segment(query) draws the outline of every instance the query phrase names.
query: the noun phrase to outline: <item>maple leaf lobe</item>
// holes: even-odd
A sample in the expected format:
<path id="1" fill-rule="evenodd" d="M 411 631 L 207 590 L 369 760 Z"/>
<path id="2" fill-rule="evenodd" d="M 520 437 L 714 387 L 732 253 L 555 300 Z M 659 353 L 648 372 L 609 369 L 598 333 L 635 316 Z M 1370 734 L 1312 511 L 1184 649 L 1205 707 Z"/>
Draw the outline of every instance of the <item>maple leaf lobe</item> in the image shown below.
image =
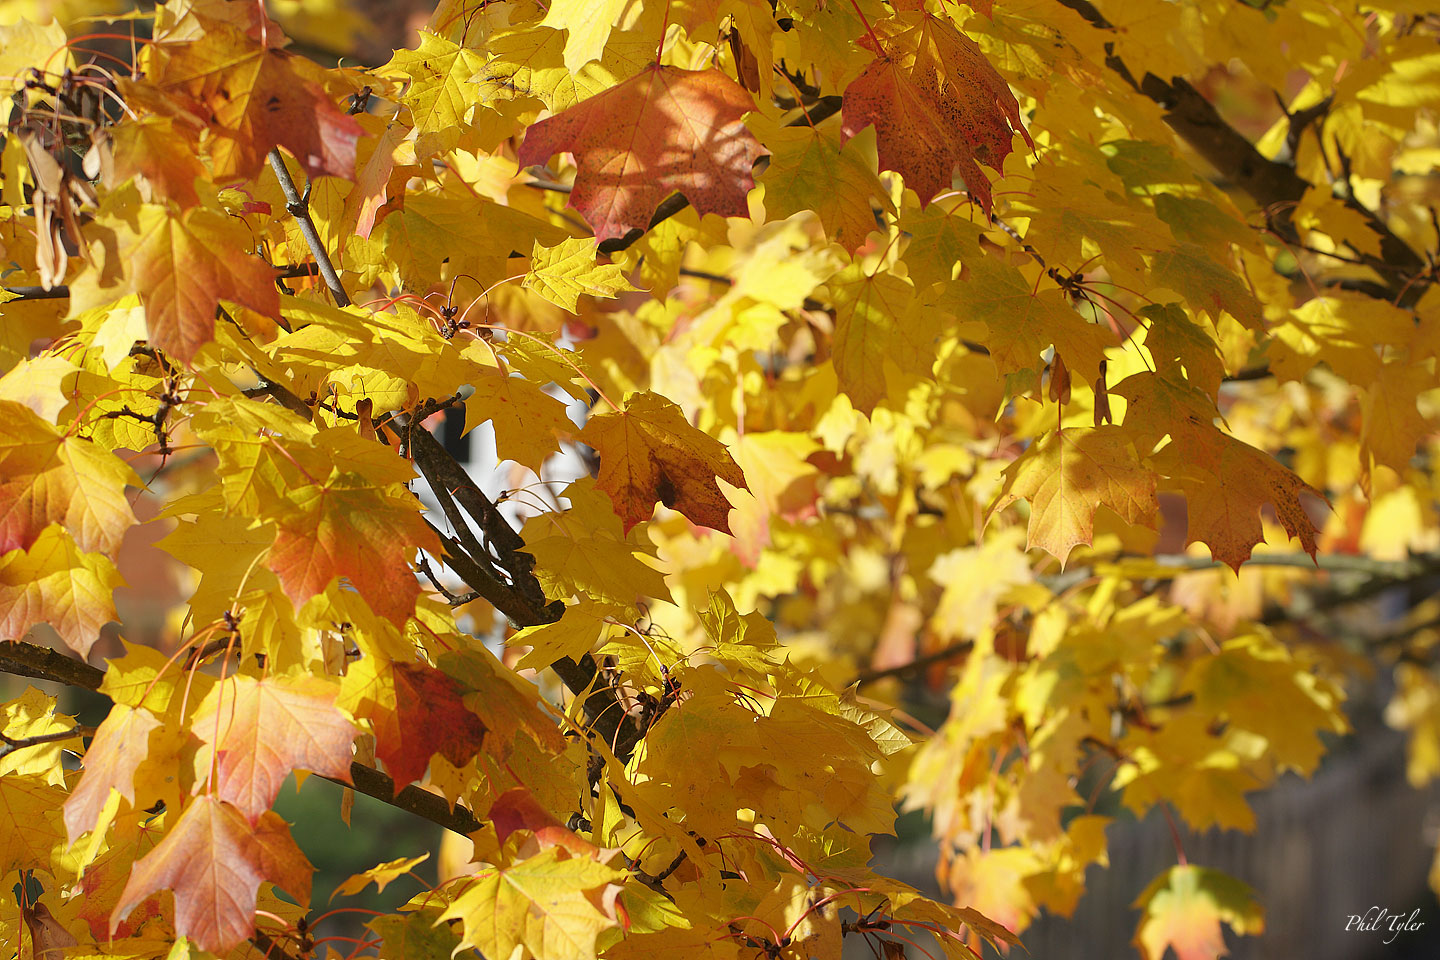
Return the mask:
<path id="1" fill-rule="evenodd" d="M 151 894 L 164 889 L 175 891 L 175 931 L 194 940 L 204 950 L 224 954 L 252 935 L 259 885 L 269 879 L 304 902 L 308 902 L 313 868 L 295 844 L 284 821 L 272 811 L 266 811 L 254 827 L 234 806 L 213 796 L 202 796 L 191 803 L 157 846 L 136 862 L 110 920 L 112 934 L 131 911 Z"/>

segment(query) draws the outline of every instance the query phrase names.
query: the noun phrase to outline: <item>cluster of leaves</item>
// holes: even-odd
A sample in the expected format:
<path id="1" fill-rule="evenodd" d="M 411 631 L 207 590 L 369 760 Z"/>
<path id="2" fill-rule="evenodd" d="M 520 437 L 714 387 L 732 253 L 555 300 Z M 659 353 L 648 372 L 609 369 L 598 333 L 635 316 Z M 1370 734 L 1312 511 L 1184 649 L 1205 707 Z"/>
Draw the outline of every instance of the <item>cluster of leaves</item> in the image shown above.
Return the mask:
<path id="1" fill-rule="evenodd" d="M 1034 0 L 444 0 L 417 44 L 376 69 L 324 68 L 296 54 L 258 3 L 176 0 L 103 35 L 60 23 L 0 27 L 0 90 L 10 109 L 0 169 L 0 640 L 0 669 L 100 690 L 115 704 L 97 729 L 82 728 L 34 690 L 2 708 L 0 867 L 35 881 L 0 925 L 34 947 L 149 959 L 192 944 L 220 956 L 333 954 L 311 936 L 310 867 L 271 804 L 293 770 L 330 777 L 470 836 L 471 868 L 370 924 L 364 948 L 418 960 L 474 947 L 489 957 L 837 957 L 847 935 L 894 956 L 1012 944 L 1039 910 L 1073 911 L 1089 865 L 1106 862 L 1104 791 L 1139 816 L 1158 806 L 1193 829 L 1254 827 L 1245 794 L 1319 765 L 1326 735 L 1342 733 L 1350 650 L 1284 613 L 1303 591 L 1317 617 L 1436 570 L 1432 414 L 1440 336 L 1433 249 L 1435 19 L 1402 0 L 1375 4 Z M 197 575 L 166 652 L 130 644 L 101 671 L 19 640 L 45 623 L 82 659 L 111 620 L 126 534 L 155 523 L 168 530 L 158 547 Z M 1224 936 L 1264 927 L 1250 890 L 1180 858 L 1139 897 L 1141 955 L 1218 956 Z M 1440 774 L 1440 682 L 1428 661 L 1433 611 L 1373 642 L 1406 647 L 1392 722 L 1413 729 L 1412 778 Z M 930 813 L 953 906 L 872 872 L 869 838 L 892 831 L 897 801 Z M 447 409 L 490 431 L 513 488 L 493 497 L 425 428 Z M 1276 93 L 1280 115 L 1253 145 L 1195 87 Z M 903 676 L 949 697 L 938 730 L 896 710 Z M 345 889 L 409 873 L 413 859 L 378 866 Z"/>

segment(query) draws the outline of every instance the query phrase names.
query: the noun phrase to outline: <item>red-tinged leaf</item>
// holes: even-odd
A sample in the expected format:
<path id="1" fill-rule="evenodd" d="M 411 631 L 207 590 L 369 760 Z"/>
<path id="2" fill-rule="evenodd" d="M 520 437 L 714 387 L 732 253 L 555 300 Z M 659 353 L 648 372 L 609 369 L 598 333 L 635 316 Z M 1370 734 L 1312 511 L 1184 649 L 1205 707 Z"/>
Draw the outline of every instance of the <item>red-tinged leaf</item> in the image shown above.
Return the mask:
<path id="1" fill-rule="evenodd" d="M 438 753 L 455 766 L 464 766 L 479 750 L 487 728 L 479 717 L 464 706 L 463 697 L 471 692 L 449 675 L 422 663 L 398 663 L 390 666 L 394 684 L 395 711 L 375 718 L 376 754 L 385 764 L 395 782 L 396 790 L 423 777 L 432 755 Z"/>
<path id="2" fill-rule="evenodd" d="M 124 492 L 127 485 L 140 486 L 139 478 L 125 462 L 93 441 L 67 436 L 22 404 L 0 400 L 0 554 L 32 547 L 49 524 L 62 523 L 82 551 L 112 553 L 119 548 L 124 533 L 137 521 Z"/>
<path id="3" fill-rule="evenodd" d="M 87 865 L 78 885 L 78 902 L 77 917 L 85 921 L 95 939 L 102 940 L 112 936 L 117 939 L 131 937 L 147 922 L 161 914 L 158 897 L 147 898 L 116 926 L 111 927 L 112 913 L 129 879 L 134 863 L 153 849 L 161 839 L 160 822 L 153 825 L 145 825 L 130 829 L 118 828 L 110 833 L 105 851 Z"/>
<path id="4" fill-rule="evenodd" d="M 216 181 L 253 177 L 260 171 L 269 150 L 278 145 L 290 150 L 311 177 L 327 175 L 351 178 L 354 174 L 356 143 L 363 131 L 358 122 L 341 111 L 320 82 L 324 70 L 312 62 L 260 43 L 237 28 L 211 21 L 201 38 L 185 44 L 161 44 L 153 57 L 166 57 L 155 81 L 159 88 L 180 98 L 188 110 L 210 125 L 208 145 Z"/>
<path id="5" fill-rule="evenodd" d="M 196 759 L 197 770 L 204 776 L 214 761 L 214 788 L 219 798 L 230 803 L 255 823 L 268 810 L 286 777 L 296 768 L 349 782 L 352 758 L 351 745 L 357 731 L 334 704 L 338 686 L 316 677 L 272 677 L 259 680 L 239 675 L 211 688 L 191 719 L 191 729 L 209 749 L 199 750 Z"/>
<path id="6" fill-rule="evenodd" d="M 693 71 L 654 64 L 623 83 L 530 127 L 518 154 L 521 166 L 543 163 L 556 152 L 569 151 L 575 155 L 578 171 L 568 204 L 584 215 L 599 240 L 622 237 L 632 229 L 645 230 L 655 209 L 669 194 L 680 191 L 698 212 L 740 217 L 748 216 L 746 195 L 753 186 L 752 165 L 765 151 L 741 122 L 741 116 L 755 107 L 751 95 L 719 70 Z"/>
<path id="7" fill-rule="evenodd" d="M 601 459 L 597 484 L 610 496 L 617 514 L 624 520 L 626 532 L 637 523 L 650 518 L 657 501 L 681 513 L 695 523 L 729 534 L 728 517 L 731 506 L 716 483 L 717 477 L 738 488 L 748 489 L 743 474 L 724 446 L 688 423 L 678 406 L 652 393 L 644 392 L 628 397 L 621 412 L 592 416 L 582 434 L 582 440 L 595 448 Z"/>
<path id="8" fill-rule="evenodd" d="M 1217 960 L 1227 954 L 1221 924 L 1222 920 L 1240 934 L 1259 934 L 1264 930 L 1263 910 L 1247 885 L 1217 870 L 1190 865 L 1179 865 L 1171 868 L 1150 884 L 1132 906 L 1145 911 L 1133 941 L 1143 960 L 1162 960 L 1168 949 L 1173 950 L 1177 960 Z"/>
<path id="9" fill-rule="evenodd" d="M 84 756 L 84 771 L 80 781 L 64 803 L 64 819 L 70 843 L 95 826 L 113 788 L 132 805 L 135 798 L 134 785 L 135 769 L 147 758 L 150 732 L 160 726 L 160 721 L 147 710 L 116 703 L 99 727 Z"/>
<path id="10" fill-rule="evenodd" d="M 313 868 L 295 844 L 285 823 L 276 813 L 266 812 L 253 827 L 235 807 L 214 796 L 203 796 L 191 804 L 156 848 L 134 863 L 133 871 L 111 916 L 111 933 L 147 896 L 162 890 L 175 891 L 175 931 L 211 953 L 224 954 L 249 938 L 253 930 L 258 889 L 262 881 L 271 881 L 304 903 L 308 901 Z"/>
<path id="11" fill-rule="evenodd" d="M 253 236 L 242 222 L 204 208 L 194 208 L 177 217 L 167 206 L 146 203 L 136 214 L 133 228 L 128 222 L 119 229 L 119 249 L 129 268 L 130 286 L 145 305 L 149 343 L 187 364 L 214 335 L 216 309 L 221 299 L 239 303 L 269 317 L 279 317 L 279 295 L 274 283 L 275 272 L 268 264 L 246 252 L 253 246 Z"/>
<path id="12" fill-rule="evenodd" d="M 991 186 L 978 164 L 982 162 L 998 171 L 1011 150 L 1012 129 L 1034 146 L 1020 119 L 1018 102 L 977 45 L 947 22 L 917 11 L 873 23 L 873 30 L 857 42 L 878 57 L 844 92 L 842 105 L 843 135 L 848 139 L 867 126 L 875 124 L 880 168 L 900 172 L 924 205 L 951 188 L 952 171 L 957 165 L 970 194 L 988 214 L 991 204 Z"/>
<path id="13" fill-rule="evenodd" d="M 601 849 L 578 835 L 546 810 L 524 786 L 511 788 L 495 800 L 485 818 L 493 823 L 499 843 L 503 844 L 508 836 L 516 830 L 531 830 L 540 847 L 561 846 L 577 856 L 597 857 Z"/>
<path id="14" fill-rule="evenodd" d="M 198 205 L 199 201 L 194 182 L 209 175 L 196 153 L 195 132 L 169 117 L 149 116 L 131 123 L 116 125 L 107 129 L 111 137 L 115 175 L 121 181 L 135 175 L 143 176 L 150 189 L 142 194 L 145 199 L 160 202 L 167 198 L 175 201 L 184 209 Z"/>
<path id="15" fill-rule="evenodd" d="M 344 477 L 325 486 L 308 485 L 292 492 L 278 526 L 276 541 L 265 563 L 278 576 L 287 595 L 297 606 L 322 591 L 338 577 L 345 577 L 377 614 L 402 627 L 412 612 L 421 588 L 409 565 L 417 548 L 439 556 L 439 541 L 420 515 L 418 502 L 402 500 L 380 488 L 348 485 Z"/>
<path id="16" fill-rule="evenodd" d="M 395 151 L 403 139 L 404 127 L 391 122 L 376 138 L 369 157 L 357 173 L 355 188 L 346 198 L 344 222 L 348 222 L 353 216 L 355 223 L 355 234 L 363 238 L 369 238 L 374 228 L 378 212 L 387 201 L 387 191 L 395 166 Z"/>
<path id="17" fill-rule="evenodd" d="M 53 524 L 45 529 L 28 551 L 15 550 L 0 557 L 0 640 L 20 640 L 34 624 L 49 623 L 69 648 L 86 658 L 105 623 L 118 620 L 112 596 L 114 589 L 125 584 L 109 557 L 96 553 L 81 553 L 66 530 Z"/>
<path id="18" fill-rule="evenodd" d="M 1221 432 L 1211 424 L 1175 429 L 1175 441 L 1155 456 L 1155 467 L 1170 478 L 1169 483 L 1185 493 L 1188 517 L 1187 544 L 1199 541 L 1209 545 L 1213 558 L 1236 570 L 1250 557 L 1254 546 L 1265 538 L 1259 512 L 1267 503 L 1273 506 L 1276 518 L 1290 535 L 1299 539 L 1303 551 L 1315 557 L 1318 529 L 1300 500 L 1303 493 L 1327 503 L 1325 496 L 1266 453 Z"/>

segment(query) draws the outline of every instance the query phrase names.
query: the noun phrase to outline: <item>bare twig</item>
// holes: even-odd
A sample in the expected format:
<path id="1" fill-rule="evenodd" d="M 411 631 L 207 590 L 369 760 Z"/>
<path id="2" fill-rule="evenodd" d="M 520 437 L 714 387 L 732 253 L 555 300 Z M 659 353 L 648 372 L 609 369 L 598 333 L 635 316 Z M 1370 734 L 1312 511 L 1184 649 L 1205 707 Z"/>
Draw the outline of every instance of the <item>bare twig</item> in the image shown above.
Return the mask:
<path id="1" fill-rule="evenodd" d="M 300 958 L 281 947 L 277 941 L 267 934 L 257 929 L 249 939 L 252 946 L 259 951 L 266 960 L 300 960 Z"/>
<path id="2" fill-rule="evenodd" d="M 0 758 L 18 750 L 39 745 L 94 736 L 95 728 L 87 726 L 77 726 L 71 729 L 63 731 L 57 731 L 16 739 L 0 734 Z"/>
<path id="3" fill-rule="evenodd" d="M 321 240 L 310 215 L 308 203 L 308 188 L 302 195 L 290 174 L 278 149 L 273 147 L 267 156 L 287 201 L 286 209 L 295 219 L 325 282 L 337 304 L 342 307 L 350 305 L 351 301 L 343 287 L 327 251 Z"/>
<path id="4" fill-rule="evenodd" d="M 967 654 L 973 649 L 975 643 L 971 640 L 957 642 L 919 656 L 910 661 L 887 668 L 862 671 L 852 680 L 852 684 L 866 684 L 885 678 L 913 673 L 935 664 Z"/>

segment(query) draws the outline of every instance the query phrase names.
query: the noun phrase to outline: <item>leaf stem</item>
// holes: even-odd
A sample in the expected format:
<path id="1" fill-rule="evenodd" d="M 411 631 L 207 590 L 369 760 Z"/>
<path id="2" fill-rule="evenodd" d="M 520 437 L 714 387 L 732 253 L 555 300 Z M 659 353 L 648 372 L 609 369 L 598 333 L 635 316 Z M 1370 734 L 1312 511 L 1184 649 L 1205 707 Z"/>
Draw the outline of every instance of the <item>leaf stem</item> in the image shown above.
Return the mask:
<path id="1" fill-rule="evenodd" d="M 671 0 L 666 0 L 665 12 L 662 19 L 662 23 L 659 40 L 655 57 L 655 64 L 658 68 L 661 64 L 661 57 L 664 47 L 669 24 L 669 18 L 671 10 Z"/>
<path id="2" fill-rule="evenodd" d="M 883 47 L 871 24 L 859 6 L 857 0 L 850 0 L 850 4 L 854 9 L 864 25 L 867 32 L 871 40 L 875 46 L 875 53 L 878 58 L 884 58 L 886 55 Z"/>

